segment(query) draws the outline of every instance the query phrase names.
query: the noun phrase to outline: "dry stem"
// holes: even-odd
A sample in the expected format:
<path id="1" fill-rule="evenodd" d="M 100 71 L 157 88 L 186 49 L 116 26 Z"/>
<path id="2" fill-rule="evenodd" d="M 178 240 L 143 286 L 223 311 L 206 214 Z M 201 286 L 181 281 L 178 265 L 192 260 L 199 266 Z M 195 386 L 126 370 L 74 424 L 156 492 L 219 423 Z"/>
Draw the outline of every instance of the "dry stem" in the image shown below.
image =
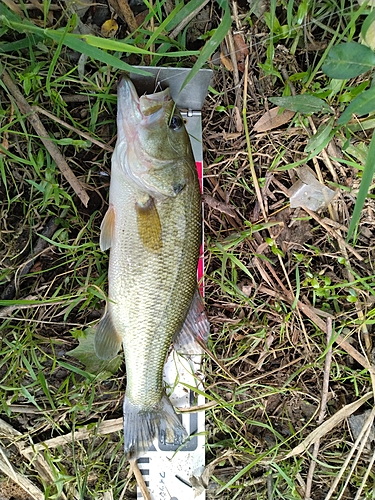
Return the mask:
<path id="1" fill-rule="evenodd" d="M 4 70 L 2 75 L 2 79 L 5 85 L 14 98 L 20 110 L 26 117 L 43 143 L 58 167 L 60 171 L 78 196 L 85 207 L 87 207 L 89 201 L 89 197 L 82 185 L 68 165 L 65 159 L 56 145 L 50 138 L 48 133 L 37 114 L 28 103 L 16 86 L 8 73 Z"/>
<path id="2" fill-rule="evenodd" d="M 325 359 L 324 372 L 321 400 L 320 410 L 318 420 L 318 425 L 322 424 L 325 416 L 327 400 L 328 396 L 330 372 L 332 357 L 332 346 L 331 342 L 332 332 L 332 319 L 327 317 L 327 344 L 328 348 Z M 318 456 L 320 444 L 320 438 L 314 444 L 312 455 L 306 482 L 306 486 L 304 500 L 309 500 L 310 498 L 313 478 L 316 463 L 316 459 Z"/>

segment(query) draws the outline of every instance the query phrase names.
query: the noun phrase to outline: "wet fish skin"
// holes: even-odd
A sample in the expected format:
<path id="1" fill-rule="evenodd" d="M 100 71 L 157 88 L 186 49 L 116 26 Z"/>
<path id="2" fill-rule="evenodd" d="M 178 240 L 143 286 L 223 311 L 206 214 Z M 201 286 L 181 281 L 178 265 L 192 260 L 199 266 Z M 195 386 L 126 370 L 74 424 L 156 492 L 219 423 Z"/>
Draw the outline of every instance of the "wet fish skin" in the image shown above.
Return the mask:
<path id="1" fill-rule="evenodd" d="M 157 433 L 162 440 L 181 444 L 187 435 L 163 389 L 162 374 L 167 353 L 172 340 L 180 331 L 190 309 L 196 308 L 196 273 L 201 235 L 201 201 L 199 184 L 189 138 L 180 116 L 167 90 L 139 98 L 131 81 L 125 78 L 118 86 L 118 136 L 112 162 L 109 208 L 102 224 L 101 249 L 110 248 L 108 280 L 109 286 L 107 313 L 97 328 L 95 347 L 99 358 L 108 359 L 115 355 L 123 344 L 127 376 L 126 394 L 124 400 L 124 447 L 129 459 L 139 456 L 148 449 Z"/>

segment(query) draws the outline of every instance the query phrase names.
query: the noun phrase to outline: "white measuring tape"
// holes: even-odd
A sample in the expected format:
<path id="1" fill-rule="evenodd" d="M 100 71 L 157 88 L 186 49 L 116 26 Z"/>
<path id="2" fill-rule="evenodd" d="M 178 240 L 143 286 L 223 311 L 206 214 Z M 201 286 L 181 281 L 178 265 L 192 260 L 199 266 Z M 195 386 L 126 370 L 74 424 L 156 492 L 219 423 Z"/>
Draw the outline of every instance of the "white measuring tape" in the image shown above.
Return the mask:
<path id="1" fill-rule="evenodd" d="M 151 450 L 148 451 L 144 457 L 140 458 L 137 462 L 151 496 L 152 500 L 205 500 L 205 490 L 197 496 L 190 480 L 192 476 L 198 477 L 202 474 L 205 463 L 205 415 L 203 410 L 199 412 L 181 413 L 182 422 L 190 437 L 182 447 L 161 443 L 157 440 Z M 168 357 L 164 370 L 164 379 L 167 387 L 174 386 L 175 382 L 179 381 L 170 397 L 172 404 L 179 409 L 204 404 L 204 397 L 196 394 L 184 385 L 197 386 L 197 373 L 199 373 L 201 362 L 201 355 L 196 355 L 188 358 L 178 354 L 173 350 Z M 138 489 L 137 498 L 144 498 Z"/>

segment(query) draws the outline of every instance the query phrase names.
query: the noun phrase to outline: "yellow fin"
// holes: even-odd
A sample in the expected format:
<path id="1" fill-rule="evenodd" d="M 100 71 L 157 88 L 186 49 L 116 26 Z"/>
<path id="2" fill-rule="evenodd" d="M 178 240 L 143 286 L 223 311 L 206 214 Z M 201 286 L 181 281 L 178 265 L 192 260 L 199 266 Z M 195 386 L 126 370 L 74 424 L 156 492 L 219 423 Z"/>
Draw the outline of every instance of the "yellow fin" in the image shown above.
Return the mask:
<path id="1" fill-rule="evenodd" d="M 160 252 L 162 248 L 162 230 L 159 215 L 152 197 L 149 197 L 145 203 L 137 203 L 136 205 L 138 232 L 144 247 L 156 253 Z"/>
<path id="2" fill-rule="evenodd" d="M 110 205 L 105 215 L 101 224 L 100 245 L 101 250 L 104 251 L 111 247 L 114 229 L 115 223 L 115 210 L 113 205 Z"/>
<path id="3" fill-rule="evenodd" d="M 97 326 L 94 341 L 94 346 L 97 357 L 104 360 L 108 360 L 114 358 L 117 354 L 121 347 L 122 343 L 122 339 L 113 326 L 112 322 L 108 313 L 106 313 Z"/>

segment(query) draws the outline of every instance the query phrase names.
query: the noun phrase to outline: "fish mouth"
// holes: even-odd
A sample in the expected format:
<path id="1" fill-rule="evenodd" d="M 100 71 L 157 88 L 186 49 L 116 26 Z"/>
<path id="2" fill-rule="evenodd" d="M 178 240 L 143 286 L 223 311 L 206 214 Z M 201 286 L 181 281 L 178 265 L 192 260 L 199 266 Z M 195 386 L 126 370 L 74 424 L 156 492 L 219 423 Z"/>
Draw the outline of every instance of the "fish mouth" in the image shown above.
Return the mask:
<path id="1" fill-rule="evenodd" d="M 169 87 L 162 91 L 151 94 L 139 96 L 131 80 L 124 76 L 118 85 L 117 94 L 118 99 L 117 108 L 117 140 L 113 159 L 115 159 L 127 175 L 143 190 L 155 197 L 176 196 L 183 188 L 185 184 L 179 183 L 171 187 L 167 185 L 167 190 L 158 180 L 156 183 L 158 187 L 154 187 L 155 182 L 150 179 L 154 171 L 174 164 L 175 159 L 168 158 L 164 159 L 157 142 L 159 129 L 166 127 L 171 108 L 174 104 L 170 96 Z"/>
<path id="2" fill-rule="evenodd" d="M 140 125 L 150 126 L 151 122 L 156 122 L 162 118 L 164 107 L 171 99 L 169 88 L 156 93 L 139 96 L 130 78 L 124 76 L 121 80 L 118 86 L 118 107 L 120 118 L 129 120 L 137 121 Z"/>

